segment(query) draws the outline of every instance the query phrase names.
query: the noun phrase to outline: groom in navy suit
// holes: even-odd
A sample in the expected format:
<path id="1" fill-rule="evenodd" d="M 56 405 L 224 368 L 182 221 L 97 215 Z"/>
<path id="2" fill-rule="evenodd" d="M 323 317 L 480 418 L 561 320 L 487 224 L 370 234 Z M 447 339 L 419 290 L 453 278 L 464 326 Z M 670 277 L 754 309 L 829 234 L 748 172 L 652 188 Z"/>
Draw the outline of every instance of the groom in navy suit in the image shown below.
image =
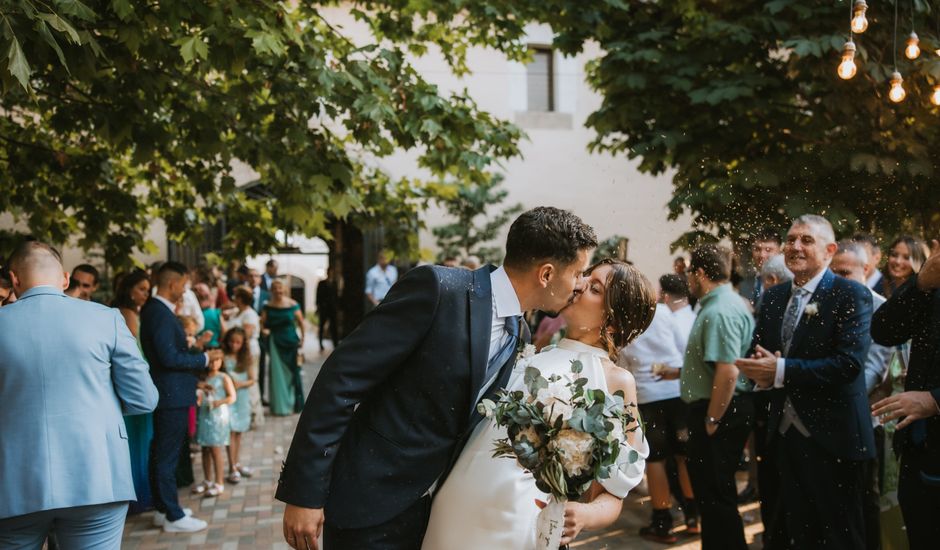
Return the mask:
<path id="1" fill-rule="evenodd" d="M 794 274 L 793 282 L 773 287 L 766 292 L 753 341 L 753 358 L 737 360 L 738 368 L 762 389 L 781 388 L 772 398 L 768 428 L 768 445 L 776 457 L 780 476 L 779 493 L 773 518 L 765 518 L 765 548 L 865 548 L 862 503 L 865 461 L 876 456 L 862 368 L 871 342 L 869 331 L 872 309 L 872 295 L 864 285 L 834 275 L 828 268 L 837 247 L 831 225 L 821 216 L 805 215 L 795 219 L 787 235 L 784 251 L 787 266 Z"/>
<path id="2" fill-rule="evenodd" d="M 520 340 L 526 340 L 522 313 L 533 308 L 556 312 L 566 305 L 579 287 L 596 239 L 593 230 L 570 212 L 542 206 L 524 213 L 510 227 L 503 268 L 487 266 L 475 271 L 434 266 L 416 267 L 399 280 L 382 301 L 327 359 L 311 391 L 298 424 L 275 497 L 285 503 L 284 532 L 287 543 L 298 550 L 318 549 L 317 537 L 324 526 L 324 545 L 328 550 L 363 549 L 419 549 L 429 518 L 431 494 L 442 481 L 480 417 L 475 408 L 480 399 L 506 385 Z"/>

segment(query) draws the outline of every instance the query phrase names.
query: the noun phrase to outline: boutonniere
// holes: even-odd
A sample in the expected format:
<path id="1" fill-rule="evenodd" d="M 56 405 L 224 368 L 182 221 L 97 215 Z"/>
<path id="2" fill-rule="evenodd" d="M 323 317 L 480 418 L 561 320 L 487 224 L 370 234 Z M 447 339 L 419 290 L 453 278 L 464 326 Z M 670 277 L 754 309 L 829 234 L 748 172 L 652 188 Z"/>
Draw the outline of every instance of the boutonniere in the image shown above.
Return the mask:
<path id="1" fill-rule="evenodd" d="M 807 317 L 812 317 L 818 314 L 819 310 L 819 305 L 815 302 L 811 302 L 805 306 L 804 313 Z"/>

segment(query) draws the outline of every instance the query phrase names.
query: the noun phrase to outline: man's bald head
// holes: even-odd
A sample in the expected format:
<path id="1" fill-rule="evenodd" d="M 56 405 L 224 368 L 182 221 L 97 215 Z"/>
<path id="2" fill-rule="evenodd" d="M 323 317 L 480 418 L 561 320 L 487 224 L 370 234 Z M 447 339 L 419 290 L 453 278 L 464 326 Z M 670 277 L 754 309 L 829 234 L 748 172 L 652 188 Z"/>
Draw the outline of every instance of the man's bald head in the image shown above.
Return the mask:
<path id="1" fill-rule="evenodd" d="M 38 241 L 26 241 L 15 249 L 10 257 L 9 268 L 15 292 L 19 295 L 36 286 L 52 286 L 58 288 L 65 288 L 68 283 L 68 276 L 64 271 L 60 254 L 54 247 Z"/>

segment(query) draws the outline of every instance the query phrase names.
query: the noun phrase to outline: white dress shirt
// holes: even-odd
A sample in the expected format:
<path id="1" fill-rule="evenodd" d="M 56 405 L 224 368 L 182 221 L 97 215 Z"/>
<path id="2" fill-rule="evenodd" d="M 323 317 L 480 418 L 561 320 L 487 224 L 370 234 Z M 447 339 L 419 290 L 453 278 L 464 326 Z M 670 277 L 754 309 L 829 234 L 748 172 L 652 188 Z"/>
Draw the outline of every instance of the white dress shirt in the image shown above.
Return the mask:
<path id="1" fill-rule="evenodd" d="M 678 348 L 677 334 L 680 330 L 676 319 L 667 305 L 657 304 L 653 320 L 647 329 L 630 344 L 620 351 L 618 365 L 630 371 L 636 378 L 638 405 L 680 397 L 680 380 L 664 380 L 653 374 L 651 366 L 655 363 L 662 363 L 673 368 L 682 368 L 685 354 Z"/>
<path id="2" fill-rule="evenodd" d="M 687 305 L 671 313 L 677 325 L 676 338 L 676 343 L 678 348 L 684 357 L 688 342 L 689 336 L 696 318 L 696 314 L 691 305 Z"/>

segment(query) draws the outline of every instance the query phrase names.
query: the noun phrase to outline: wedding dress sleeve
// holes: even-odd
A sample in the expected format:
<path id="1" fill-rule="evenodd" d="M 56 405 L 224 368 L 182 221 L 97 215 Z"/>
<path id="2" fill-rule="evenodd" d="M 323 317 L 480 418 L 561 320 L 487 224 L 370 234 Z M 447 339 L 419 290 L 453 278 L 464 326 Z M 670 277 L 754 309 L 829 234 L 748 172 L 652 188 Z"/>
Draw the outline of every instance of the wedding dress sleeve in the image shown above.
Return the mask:
<path id="1" fill-rule="evenodd" d="M 634 438 L 636 445 L 631 445 L 625 436 L 621 441 L 621 447 L 617 462 L 617 469 L 612 472 L 610 478 L 599 481 L 606 491 L 617 497 L 622 499 L 642 481 L 645 470 L 645 462 L 649 454 L 649 446 L 641 427 L 638 427 Z M 595 379 L 603 383 L 605 390 L 609 391 L 606 385 L 606 381 L 602 364 L 598 356 L 594 355 L 589 359 Z M 582 354 L 582 362 L 589 358 Z"/>

